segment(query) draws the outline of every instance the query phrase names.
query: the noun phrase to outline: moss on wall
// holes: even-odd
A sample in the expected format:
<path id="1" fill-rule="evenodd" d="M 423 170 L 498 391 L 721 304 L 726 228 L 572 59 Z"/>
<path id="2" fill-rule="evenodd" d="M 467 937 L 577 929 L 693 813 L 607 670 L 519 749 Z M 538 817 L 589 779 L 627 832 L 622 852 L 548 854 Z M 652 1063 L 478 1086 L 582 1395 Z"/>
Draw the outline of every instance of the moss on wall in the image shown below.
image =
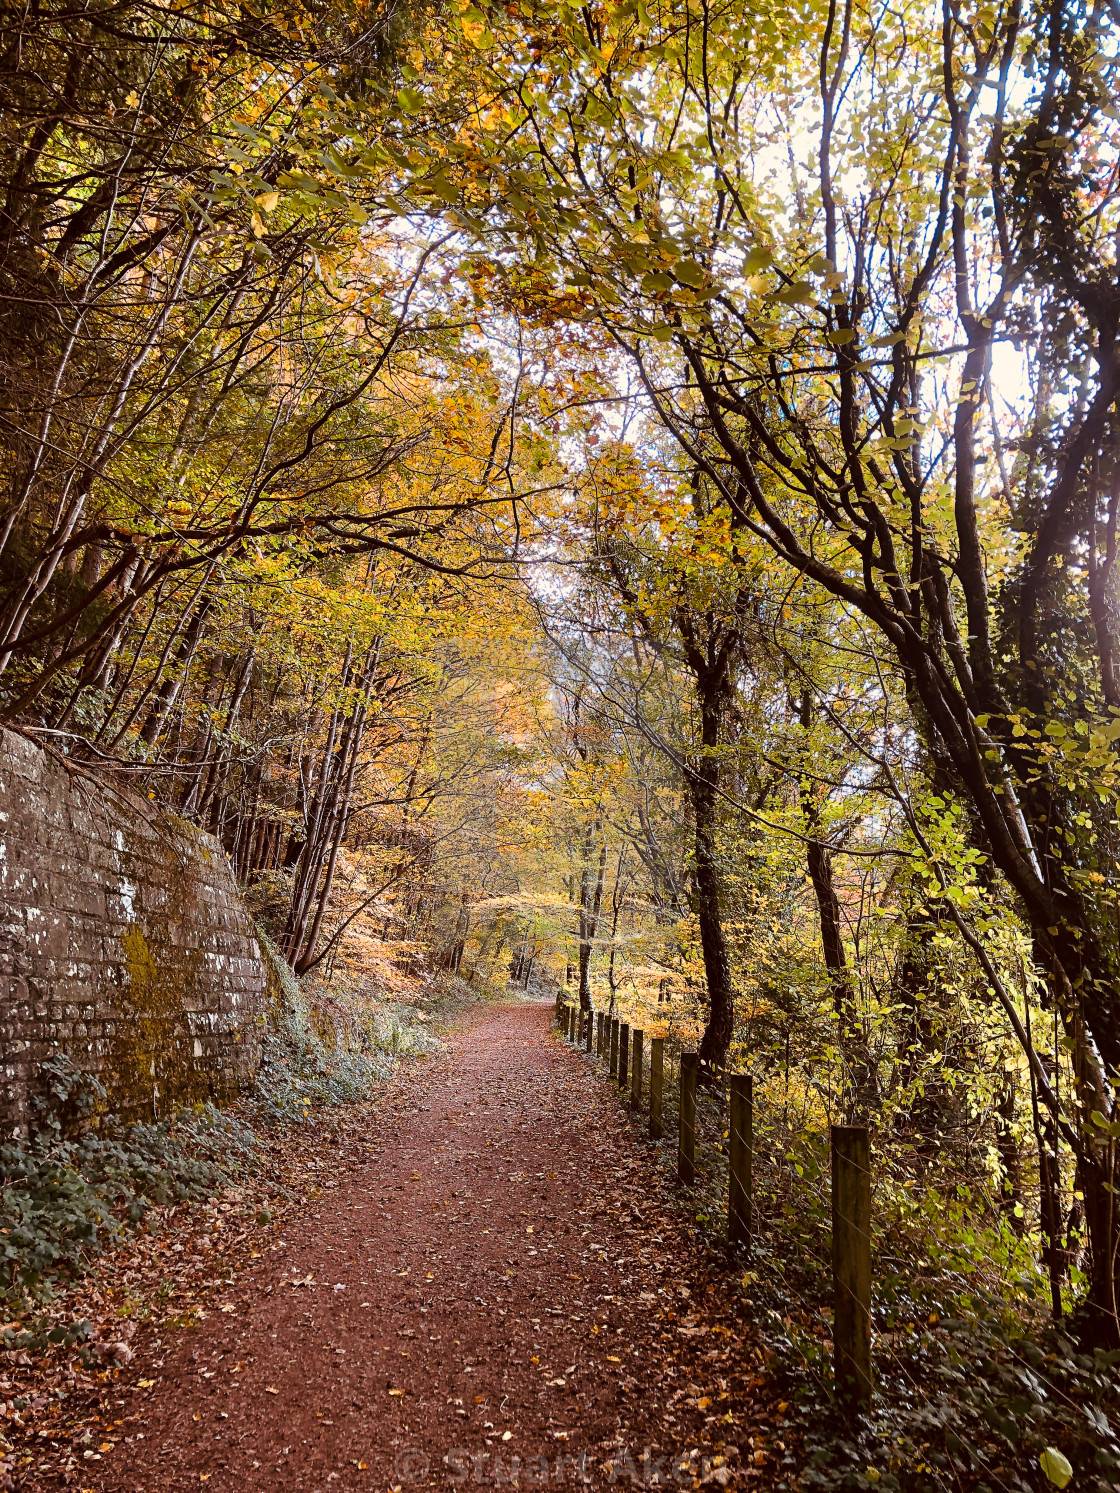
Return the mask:
<path id="1" fill-rule="evenodd" d="M 25 1128 L 40 1064 L 59 1051 L 99 1077 L 108 1091 L 108 1107 L 127 1118 L 151 1118 L 185 1102 L 226 1101 L 253 1077 L 259 1064 L 262 1032 L 268 1011 L 270 980 L 255 933 L 225 855 L 216 841 L 112 782 L 101 781 L 12 731 L 0 731 L 0 1125 L 9 1132 Z"/>

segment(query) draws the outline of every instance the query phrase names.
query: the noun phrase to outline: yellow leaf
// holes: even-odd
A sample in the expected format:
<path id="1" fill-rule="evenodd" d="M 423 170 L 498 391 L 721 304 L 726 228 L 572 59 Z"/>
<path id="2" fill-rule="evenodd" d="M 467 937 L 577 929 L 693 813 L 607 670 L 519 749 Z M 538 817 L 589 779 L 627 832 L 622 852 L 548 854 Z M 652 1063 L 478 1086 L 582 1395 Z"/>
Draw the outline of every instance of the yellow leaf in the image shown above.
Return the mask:
<path id="1" fill-rule="evenodd" d="M 138 1387 L 144 1389 L 153 1387 L 155 1381 L 151 1379 L 143 1379 L 138 1382 Z"/>
<path id="2" fill-rule="evenodd" d="M 388 1393 L 392 1396 L 403 1396 L 405 1392 L 403 1389 L 397 1388 L 390 1388 Z"/>
<path id="3" fill-rule="evenodd" d="M 1041 1469 L 1050 1482 L 1060 1489 L 1066 1487 L 1071 1481 L 1073 1474 L 1072 1465 L 1060 1451 L 1053 1447 L 1049 1447 L 1040 1455 L 1039 1462 Z"/>
<path id="4" fill-rule="evenodd" d="M 275 191 L 270 191 L 258 195 L 255 200 L 257 205 L 263 212 L 269 213 L 276 209 L 279 201 L 279 193 Z"/>

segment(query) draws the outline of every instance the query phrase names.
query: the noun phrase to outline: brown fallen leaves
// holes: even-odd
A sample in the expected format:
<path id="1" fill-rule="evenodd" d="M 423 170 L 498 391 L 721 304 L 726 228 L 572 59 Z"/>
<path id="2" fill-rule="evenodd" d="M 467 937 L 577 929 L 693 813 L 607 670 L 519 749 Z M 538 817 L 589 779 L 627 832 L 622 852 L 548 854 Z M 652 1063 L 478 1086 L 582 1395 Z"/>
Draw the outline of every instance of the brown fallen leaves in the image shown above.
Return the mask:
<path id="1" fill-rule="evenodd" d="M 255 1260 L 284 1249 L 284 1224 L 301 1206 L 337 1183 L 336 1174 L 361 1147 L 357 1138 L 376 1102 L 348 1107 L 344 1128 L 329 1112 L 317 1122 L 273 1134 L 260 1142 L 257 1174 L 204 1203 L 150 1209 L 144 1230 L 130 1236 L 123 1245 L 91 1260 L 89 1272 L 45 1306 L 13 1316 L 7 1325 L 18 1330 L 45 1324 L 66 1327 L 84 1318 L 92 1333 L 83 1351 L 51 1345 L 33 1357 L 24 1351 L 0 1353 L 0 1490 L 35 1489 L 44 1478 L 79 1487 L 81 1469 L 112 1454 L 115 1440 L 106 1445 L 107 1429 L 137 1419 L 136 1408 L 158 1380 L 144 1377 L 129 1385 L 127 1372 L 142 1338 L 145 1366 L 160 1367 L 160 1351 L 213 1310 L 233 1315 L 241 1309 L 235 1293 L 239 1277 Z"/>

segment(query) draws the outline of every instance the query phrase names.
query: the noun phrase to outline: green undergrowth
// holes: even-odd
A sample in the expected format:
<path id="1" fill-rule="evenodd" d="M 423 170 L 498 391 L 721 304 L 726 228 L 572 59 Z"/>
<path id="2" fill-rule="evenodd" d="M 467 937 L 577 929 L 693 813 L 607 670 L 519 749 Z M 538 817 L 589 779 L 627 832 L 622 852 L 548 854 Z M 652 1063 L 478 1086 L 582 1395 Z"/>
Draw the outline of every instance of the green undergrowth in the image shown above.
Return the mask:
<path id="1" fill-rule="evenodd" d="M 60 1054 L 43 1065 L 28 1135 L 0 1144 L 0 1309 L 21 1322 L 4 1333 L 0 1347 L 16 1350 L 38 1346 L 32 1314 L 133 1231 L 158 1226 L 158 1211 L 180 1203 L 200 1204 L 262 1173 L 269 1163 L 264 1138 L 281 1129 L 314 1123 L 328 1109 L 369 1099 L 402 1058 L 430 1047 L 436 1040 L 389 1002 L 338 990 L 305 991 L 265 938 L 272 978 L 273 1011 L 262 1040 L 262 1059 L 254 1086 L 231 1111 L 221 1112 L 212 1104 L 184 1108 L 171 1118 L 153 1123 L 126 1123 L 108 1111 L 109 1096 L 101 1082 Z M 49 1323 L 50 1342 L 81 1341 L 83 1324 L 64 1327 Z"/>
<path id="2" fill-rule="evenodd" d="M 1078 1339 L 1075 1319 L 1051 1320 L 1046 1286 L 1032 1241 L 1019 1238 L 982 1193 L 935 1172 L 918 1182 L 900 1166 L 894 1175 L 880 1146 L 873 1197 L 873 1303 L 875 1392 L 871 1414 L 854 1423 L 840 1412 L 834 1391 L 831 1363 L 831 1232 L 827 1138 L 821 1134 L 779 1135 L 755 1112 L 756 1237 L 750 1255 L 726 1242 L 726 1098 L 708 1091 L 697 1100 L 697 1186 L 680 1200 L 720 1267 L 740 1277 L 742 1308 L 767 1361 L 770 1384 L 785 1412 L 779 1435 L 791 1450 L 775 1486 L 840 1493 L 869 1489 L 890 1493 L 1048 1493 L 1067 1485 L 1073 1493 L 1118 1493 L 1120 1482 L 1120 1354 L 1085 1347 Z M 677 1090 L 670 1085 L 664 1096 L 665 1138 L 658 1148 L 658 1164 L 675 1169 L 678 1126 Z"/>
<path id="3" fill-rule="evenodd" d="M 0 1300 L 10 1312 L 50 1299 L 59 1284 L 82 1273 L 95 1257 L 144 1223 L 151 1208 L 209 1197 L 254 1164 L 253 1134 L 238 1117 L 221 1113 L 211 1105 L 185 1111 L 170 1122 L 125 1124 L 104 1112 L 107 1096 L 101 1082 L 60 1055 L 43 1064 L 44 1091 L 34 1099 L 34 1117 L 29 1135 L 0 1145 Z"/>
<path id="4" fill-rule="evenodd" d="M 268 934 L 258 928 L 258 937 L 270 967 L 274 1006 L 262 1042 L 262 1059 L 250 1109 L 260 1124 L 297 1123 L 313 1117 L 320 1107 L 357 1102 L 367 1097 L 384 1081 L 402 1058 L 426 1050 L 434 1043 L 412 1014 L 382 997 L 340 982 L 329 988 L 316 986 L 305 988 L 284 961 Z"/>
<path id="5" fill-rule="evenodd" d="M 744 1272 L 744 1300 L 772 1360 L 804 1454 L 801 1487 L 827 1493 L 874 1488 L 896 1493 L 940 1493 L 965 1489 L 980 1493 L 1041 1493 L 1062 1486 L 1105 1493 L 1120 1489 L 1120 1355 L 1080 1346 L 1070 1321 L 1053 1323 L 1046 1312 L 1045 1286 L 1031 1249 L 1006 1224 L 954 1190 L 930 1187 L 920 1199 L 899 1198 L 881 1178 L 875 1190 L 872 1262 L 875 1394 L 870 1415 L 854 1423 L 838 1411 L 831 1372 L 831 1234 L 824 1139 L 816 1136 L 782 1157 L 767 1157 L 761 1173 L 759 1239 Z M 782 1168 L 797 1180 L 797 1188 L 774 1186 Z"/>

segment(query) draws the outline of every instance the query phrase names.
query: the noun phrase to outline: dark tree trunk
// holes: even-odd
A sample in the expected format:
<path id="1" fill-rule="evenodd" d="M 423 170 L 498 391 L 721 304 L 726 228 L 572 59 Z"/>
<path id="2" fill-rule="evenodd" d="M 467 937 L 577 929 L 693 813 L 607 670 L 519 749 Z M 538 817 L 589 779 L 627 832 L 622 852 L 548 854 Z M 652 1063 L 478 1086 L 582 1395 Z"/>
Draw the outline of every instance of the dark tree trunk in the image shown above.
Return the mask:
<path id="1" fill-rule="evenodd" d="M 807 866 L 817 902 L 824 962 L 831 979 L 834 1008 L 838 1016 L 845 1017 L 850 1003 L 850 985 L 841 928 L 841 910 L 834 883 L 831 854 L 824 844 L 817 840 L 810 840 L 806 847 Z"/>
<path id="2" fill-rule="evenodd" d="M 214 597 L 208 594 L 199 601 L 184 631 L 175 654 L 175 666 L 162 682 L 140 733 L 140 739 L 149 744 L 154 743 L 165 720 L 177 701 L 208 615 L 213 605 Z"/>
<path id="3" fill-rule="evenodd" d="M 591 886 L 590 859 L 593 832 L 589 826 L 585 846 L 585 858 L 581 884 L 581 899 L 579 919 L 580 940 L 579 949 L 579 1000 L 581 1009 L 585 1011 L 591 1009 L 590 984 L 590 964 L 593 941 L 597 935 L 603 892 L 607 848 L 605 840 L 601 847 L 593 891 Z M 599 833 L 600 826 L 597 822 L 594 829 L 595 834 Z"/>
<path id="4" fill-rule="evenodd" d="M 833 1004 L 839 1026 L 840 1044 L 846 1067 L 845 1106 L 850 1123 L 868 1115 L 875 1101 L 875 1078 L 866 1039 L 856 1006 L 852 975 L 847 964 L 842 925 L 842 909 L 835 887 L 831 852 L 821 840 L 812 837 L 806 843 L 806 861 L 817 904 L 823 957 L 831 988 Z M 810 836 L 820 828 L 819 805 L 811 785 L 803 779 L 800 790 L 802 811 Z M 808 733 L 812 724 L 812 699 L 807 691 L 802 694 L 800 716 L 803 729 Z"/>
<path id="5" fill-rule="evenodd" d="M 726 683 L 722 674 L 714 676 L 705 671 L 696 677 L 701 711 L 701 752 L 690 784 L 694 822 L 695 898 L 709 1002 L 708 1020 L 699 1049 L 700 1062 L 708 1071 L 724 1067 L 734 1030 L 734 999 L 729 953 L 721 916 L 720 885 L 716 844 L 720 773 L 718 753 Z"/>

